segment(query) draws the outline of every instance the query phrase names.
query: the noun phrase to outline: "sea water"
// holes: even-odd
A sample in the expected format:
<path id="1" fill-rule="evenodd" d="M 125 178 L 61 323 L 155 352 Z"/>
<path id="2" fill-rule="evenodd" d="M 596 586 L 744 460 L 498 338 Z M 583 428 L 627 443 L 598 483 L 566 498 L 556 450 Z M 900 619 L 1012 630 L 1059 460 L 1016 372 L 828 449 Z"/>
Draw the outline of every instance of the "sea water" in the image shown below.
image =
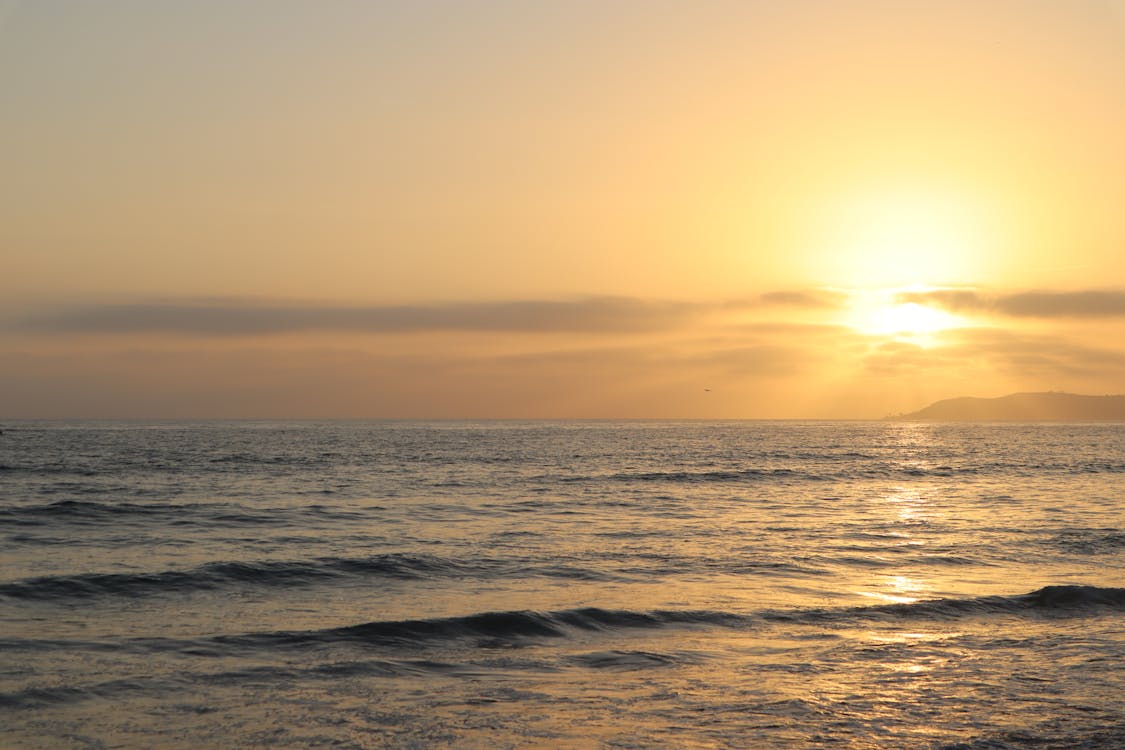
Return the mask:
<path id="1" fill-rule="evenodd" d="M 872 422 L 176 422 L 8 422 L 0 439 L 0 745 L 7 748 L 560 748 L 1125 748 L 1125 424 L 935 424 Z"/>

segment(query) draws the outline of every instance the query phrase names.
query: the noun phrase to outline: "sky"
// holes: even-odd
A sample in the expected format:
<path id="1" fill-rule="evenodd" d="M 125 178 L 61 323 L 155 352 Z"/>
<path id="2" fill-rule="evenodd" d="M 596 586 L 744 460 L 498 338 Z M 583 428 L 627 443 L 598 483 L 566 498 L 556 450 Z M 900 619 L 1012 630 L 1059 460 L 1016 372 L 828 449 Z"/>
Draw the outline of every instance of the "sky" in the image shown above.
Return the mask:
<path id="1" fill-rule="evenodd" d="M 880 418 L 944 398 L 1052 390 L 1096 394 L 1125 392 L 1125 0 L 801 0 L 773 1 L 259 0 L 0 0 L 0 418 Z"/>

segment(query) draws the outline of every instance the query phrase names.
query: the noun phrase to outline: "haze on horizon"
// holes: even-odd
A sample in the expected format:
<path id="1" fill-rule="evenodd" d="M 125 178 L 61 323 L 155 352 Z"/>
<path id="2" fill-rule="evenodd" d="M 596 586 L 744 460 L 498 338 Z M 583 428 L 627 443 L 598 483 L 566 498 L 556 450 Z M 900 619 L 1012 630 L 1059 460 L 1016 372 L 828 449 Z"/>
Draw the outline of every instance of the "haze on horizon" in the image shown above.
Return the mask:
<path id="1" fill-rule="evenodd" d="M 189 2 L 0 0 L 0 418 L 97 417 L 676 417 L 689 418 L 880 417 L 953 396 L 997 396 L 1016 391 L 1125 392 L 1125 7 L 1123 0 L 956 2 L 551 2 L 475 1 Z"/>

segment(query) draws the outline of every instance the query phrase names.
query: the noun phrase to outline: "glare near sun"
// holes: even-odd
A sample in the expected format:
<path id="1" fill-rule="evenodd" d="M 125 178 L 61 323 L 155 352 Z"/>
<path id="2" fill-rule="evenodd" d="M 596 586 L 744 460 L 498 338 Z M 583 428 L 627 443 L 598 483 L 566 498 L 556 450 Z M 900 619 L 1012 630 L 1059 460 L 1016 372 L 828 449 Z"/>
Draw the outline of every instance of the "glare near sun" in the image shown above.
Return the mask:
<path id="1" fill-rule="evenodd" d="M 955 195 L 934 190 L 905 190 L 873 192 L 844 203 L 837 211 L 833 232 L 838 279 L 846 280 L 850 302 L 845 324 L 866 335 L 892 337 L 925 346 L 933 344 L 942 331 L 966 325 L 965 319 L 942 309 L 902 299 L 903 294 L 929 291 L 971 279 L 987 245 L 986 231 L 969 204 Z"/>
<path id="2" fill-rule="evenodd" d="M 847 324 L 859 332 L 873 336 L 888 336 L 908 340 L 921 345 L 932 344 L 943 330 L 965 326 L 965 321 L 958 316 L 945 311 L 913 302 L 901 302 L 900 297 L 903 293 L 927 291 L 926 287 L 913 286 L 874 290 L 854 290 L 850 293 L 851 304 L 847 314 Z"/>

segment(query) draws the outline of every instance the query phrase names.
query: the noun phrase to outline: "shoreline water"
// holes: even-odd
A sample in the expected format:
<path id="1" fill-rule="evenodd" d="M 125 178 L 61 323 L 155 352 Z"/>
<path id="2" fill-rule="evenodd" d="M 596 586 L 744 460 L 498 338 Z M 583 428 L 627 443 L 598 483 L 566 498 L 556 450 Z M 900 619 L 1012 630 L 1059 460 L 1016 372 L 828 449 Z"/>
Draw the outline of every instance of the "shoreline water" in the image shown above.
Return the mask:
<path id="1" fill-rule="evenodd" d="M 1125 683 L 1115 667 L 1125 655 L 1125 427 L 1118 425 L 940 425 L 867 422 L 226 423 L 145 425 L 35 424 L 3 436 L 0 535 L 7 549 L 0 589 L 0 702 L 6 744 L 16 747 L 582 747 L 1111 748 L 1125 742 Z"/>

